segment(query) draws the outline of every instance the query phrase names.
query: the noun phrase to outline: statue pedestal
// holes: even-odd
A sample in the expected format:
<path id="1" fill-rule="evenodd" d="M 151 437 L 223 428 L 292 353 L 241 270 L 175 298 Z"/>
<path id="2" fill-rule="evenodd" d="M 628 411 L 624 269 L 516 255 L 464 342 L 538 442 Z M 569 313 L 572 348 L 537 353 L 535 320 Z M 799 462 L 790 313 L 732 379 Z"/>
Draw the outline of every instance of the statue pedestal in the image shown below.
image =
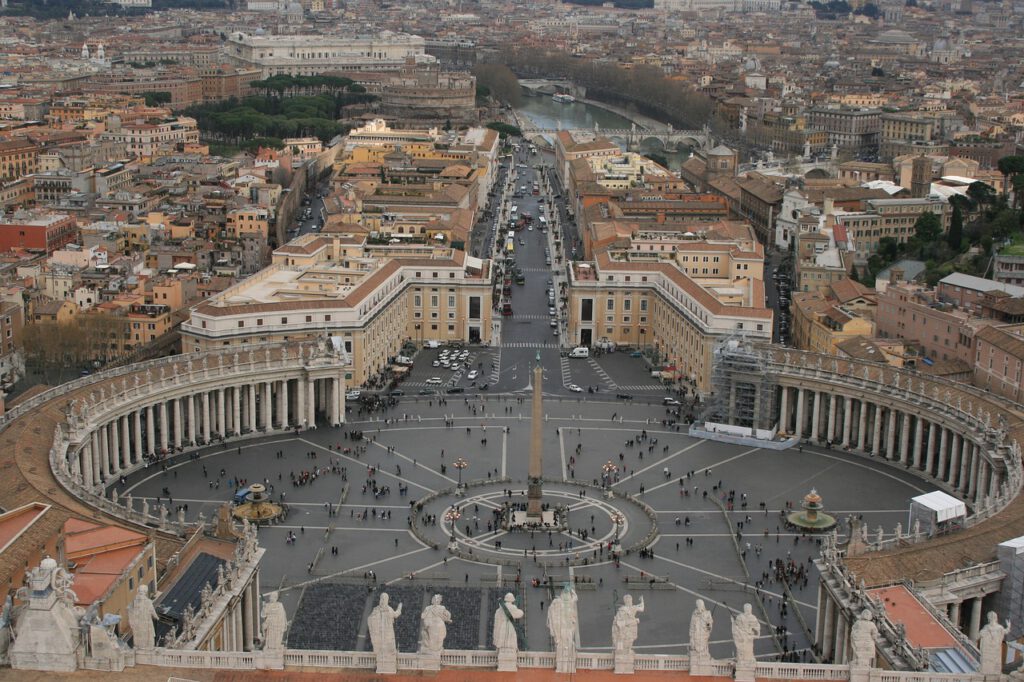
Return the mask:
<path id="1" fill-rule="evenodd" d="M 497 670 L 500 672 L 517 672 L 517 652 L 512 650 L 498 650 L 498 659 Z"/>
<path id="2" fill-rule="evenodd" d="M 424 652 L 422 651 L 418 653 L 418 666 L 420 670 L 431 671 L 439 671 L 441 668 L 441 656 L 440 652 Z"/>
<path id="3" fill-rule="evenodd" d="M 713 661 L 709 658 L 695 658 L 691 656 L 689 664 L 689 671 L 691 676 L 709 676 L 713 675 Z"/>
<path id="4" fill-rule="evenodd" d="M 376 674 L 397 674 L 397 652 L 378 652 L 376 655 Z"/>
<path id="5" fill-rule="evenodd" d="M 735 667 L 734 677 L 733 679 L 737 682 L 755 682 L 755 664 L 752 662 L 748 663 L 737 663 Z"/>
<path id="6" fill-rule="evenodd" d="M 634 674 L 634 655 L 632 651 L 617 652 L 617 650 L 614 654 L 614 674 Z"/>
<path id="7" fill-rule="evenodd" d="M 870 676 L 870 668 L 862 665 L 856 665 L 850 664 L 850 682 L 869 682 Z"/>

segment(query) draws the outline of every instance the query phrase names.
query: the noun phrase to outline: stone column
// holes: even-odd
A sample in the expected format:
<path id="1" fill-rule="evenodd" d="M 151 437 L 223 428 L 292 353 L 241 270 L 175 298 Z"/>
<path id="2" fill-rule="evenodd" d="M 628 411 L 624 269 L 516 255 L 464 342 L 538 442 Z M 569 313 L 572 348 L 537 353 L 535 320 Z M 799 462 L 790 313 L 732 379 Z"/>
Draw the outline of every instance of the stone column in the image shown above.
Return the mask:
<path id="1" fill-rule="evenodd" d="M 121 466 L 126 469 L 131 467 L 131 445 L 130 424 L 128 415 L 123 415 L 120 420 L 121 454 Z"/>
<path id="2" fill-rule="evenodd" d="M 836 431 L 835 427 L 838 398 L 835 394 L 829 394 L 829 407 L 827 428 L 826 439 L 830 442 L 834 442 L 836 437 Z"/>
<path id="3" fill-rule="evenodd" d="M 243 651 L 253 651 L 253 626 L 252 611 L 250 602 L 252 598 L 250 588 L 248 587 L 242 591 L 241 600 L 241 608 L 243 616 Z"/>
<path id="4" fill-rule="evenodd" d="M 882 406 L 878 404 L 874 404 L 874 419 L 872 431 L 872 454 L 877 457 L 881 455 L 881 439 L 883 423 L 882 420 Z"/>
<path id="5" fill-rule="evenodd" d="M 188 439 L 191 444 L 195 444 L 197 440 L 197 424 L 195 396 L 191 394 L 187 397 Z"/>
<path id="6" fill-rule="evenodd" d="M 146 445 L 148 454 L 153 454 L 156 452 L 155 425 L 155 421 L 153 405 L 146 405 L 147 425 L 146 423 L 147 443 Z"/>
<path id="7" fill-rule="evenodd" d="M 108 429 L 106 423 L 99 428 L 100 436 L 100 470 L 104 480 L 109 480 L 110 476 L 109 456 L 108 437 Z"/>
<path id="8" fill-rule="evenodd" d="M 250 432 L 256 432 L 257 428 L 257 419 L 256 396 L 257 384 L 250 384 L 247 386 L 248 392 L 248 407 L 249 426 Z"/>
<path id="9" fill-rule="evenodd" d="M 995 498 L 999 493 L 999 477 L 992 468 L 990 465 L 987 468 L 989 476 L 987 488 L 989 489 L 987 493 L 991 498 Z"/>
<path id="10" fill-rule="evenodd" d="M 316 380 L 311 378 L 306 381 L 307 391 L 307 401 L 308 423 L 309 427 L 314 427 L 316 424 Z"/>
<path id="11" fill-rule="evenodd" d="M 141 409 L 136 409 L 133 413 L 134 462 L 138 462 L 142 461 L 145 451 L 142 434 L 141 413 Z"/>
<path id="12" fill-rule="evenodd" d="M 270 382 L 263 382 L 263 398 L 262 402 L 263 412 L 263 428 L 268 432 L 273 430 L 272 415 L 272 387 Z"/>
<path id="13" fill-rule="evenodd" d="M 954 489 L 958 488 L 959 478 L 960 461 L 962 457 L 963 443 L 963 437 L 954 432 L 952 435 L 952 440 L 950 458 L 950 466 L 948 476 L 946 480 L 949 485 Z"/>
<path id="14" fill-rule="evenodd" d="M 812 420 L 810 438 L 813 442 L 817 442 L 820 419 L 820 414 L 822 394 L 820 391 L 814 391 L 813 394 Z"/>
<path id="15" fill-rule="evenodd" d="M 119 474 L 121 469 L 120 462 L 121 458 L 120 445 L 121 440 L 120 435 L 119 422 L 119 418 L 115 418 L 109 424 L 109 435 L 111 468 L 111 473 L 115 476 Z"/>
<path id="16" fill-rule="evenodd" d="M 966 495 L 968 488 L 968 473 L 971 462 L 973 449 L 973 443 L 965 439 L 963 442 L 960 466 L 960 473 L 957 487 Z"/>
<path id="17" fill-rule="evenodd" d="M 913 467 L 916 469 L 920 469 L 921 465 L 923 433 L 923 420 L 917 416 L 914 434 L 913 455 Z"/>
<path id="18" fill-rule="evenodd" d="M 938 456 L 938 468 L 935 473 L 935 477 L 941 480 L 946 480 L 946 468 L 948 453 L 948 438 L 949 430 L 945 428 L 941 428 Z"/>
<path id="19" fill-rule="evenodd" d="M 833 660 L 837 663 L 842 664 L 846 662 L 846 645 L 848 633 L 847 630 L 847 622 L 841 613 L 836 613 L 836 626 L 835 649 Z"/>
<path id="20" fill-rule="evenodd" d="M 235 603 L 232 612 L 235 624 L 234 628 L 235 636 L 235 651 L 243 651 L 243 644 L 244 640 L 241 607 L 241 597 Z"/>
<path id="21" fill-rule="evenodd" d="M 201 392 L 201 418 L 203 430 L 203 436 L 206 443 L 210 442 L 212 437 L 211 416 L 210 395 L 208 391 Z"/>
<path id="22" fill-rule="evenodd" d="M 236 385 L 231 388 L 232 404 L 232 430 L 235 435 L 240 435 L 242 432 L 241 409 L 241 387 Z"/>
<path id="23" fill-rule="evenodd" d="M 307 391 L 306 384 L 307 380 L 304 376 L 300 376 L 296 382 L 296 406 L 295 410 L 296 418 L 296 427 L 302 427 L 306 425 L 307 415 L 305 404 L 306 404 L 306 395 Z"/>
<path id="24" fill-rule="evenodd" d="M 847 448 L 850 444 L 850 435 L 853 417 L 852 412 L 852 401 L 848 396 L 843 396 L 844 410 L 844 415 L 842 429 L 842 447 Z"/>
<path id="25" fill-rule="evenodd" d="M 183 431 L 182 426 L 182 419 L 181 398 L 175 398 L 172 400 L 173 412 L 173 439 L 172 443 L 175 448 L 181 447 Z"/>
<path id="26" fill-rule="evenodd" d="M 781 386 L 780 414 L 779 425 L 779 429 L 785 432 L 789 432 L 789 389 L 785 386 Z"/>
<path id="27" fill-rule="evenodd" d="M 911 413 L 904 413 L 900 441 L 900 453 L 899 461 L 906 465 L 910 460 L 910 450 L 909 441 L 911 430 Z"/>
<path id="28" fill-rule="evenodd" d="M 978 639 L 981 623 L 982 611 L 982 596 L 977 596 L 971 600 L 971 609 L 969 625 L 968 636 L 973 642 Z"/>
<path id="29" fill-rule="evenodd" d="M 169 441 L 168 413 L 166 400 L 162 400 L 159 404 L 160 434 L 160 442 L 162 451 L 168 451 Z"/>
<path id="30" fill-rule="evenodd" d="M 953 602 L 950 606 L 950 620 L 959 630 L 960 612 L 961 602 Z"/>
<path id="31" fill-rule="evenodd" d="M 91 468 L 93 475 L 93 480 L 91 485 L 96 485 L 100 483 L 101 467 L 99 429 L 94 429 L 90 435 L 91 444 L 90 448 Z"/>
<path id="32" fill-rule="evenodd" d="M 342 391 L 342 383 L 340 378 L 335 377 L 331 379 L 331 388 L 332 394 L 331 398 L 332 414 L 332 424 L 336 426 L 341 424 L 342 420 L 343 400 Z"/>
<path id="33" fill-rule="evenodd" d="M 797 437 L 801 439 L 804 438 L 806 422 L 805 417 L 806 395 L 804 388 L 799 388 L 797 394 L 796 416 L 795 433 Z"/>
<path id="34" fill-rule="evenodd" d="M 833 646 L 835 632 L 834 627 L 835 605 L 830 597 L 826 599 L 825 609 L 823 635 L 821 642 L 822 651 L 822 655 L 826 660 L 833 654 L 834 650 Z"/>
<path id="35" fill-rule="evenodd" d="M 228 433 L 226 421 L 226 402 L 223 386 L 217 390 L 217 424 L 219 433 L 222 437 L 226 437 Z"/>
<path id="36" fill-rule="evenodd" d="M 888 408 L 888 416 L 886 432 L 886 458 L 890 460 L 895 459 L 895 444 L 896 426 L 897 412 L 892 407 Z"/>
<path id="37" fill-rule="evenodd" d="M 930 422 L 929 426 L 926 455 L 925 469 L 929 475 L 932 475 L 934 465 L 935 453 L 935 446 L 937 437 L 938 425 L 934 422 Z"/>
<path id="38" fill-rule="evenodd" d="M 971 463 L 968 472 L 968 484 L 966 492 L 969 498 L 974 498 L 976 493 L 981 459 L 980 452 L 980 448 L 974 446 L 971 451 Z"/>
<path id="39" fill-rule="evenodd" d="M 282 429 L 286 430 L 289 426 L 289 398 L 288 394 L 289 388 L 289 381 L 285 379 L 280 382 L 279 405 L 279 422 Z"/>
<path id="40" fill-rule="evenodd" d="M 861 451 L 866 451 L 867 421 L 868 404 L 861 398 L 859 401 L 859 415 L 857 439 L 857 449 Z"/>
<path id="41" fill-rule="evenodd" d="M 88 487 L 96 486 L 96 482 L 93 464 L 93 447 L 91 442 L 86 442 L 82 450 L 82 468 L 83 484 Z"/>

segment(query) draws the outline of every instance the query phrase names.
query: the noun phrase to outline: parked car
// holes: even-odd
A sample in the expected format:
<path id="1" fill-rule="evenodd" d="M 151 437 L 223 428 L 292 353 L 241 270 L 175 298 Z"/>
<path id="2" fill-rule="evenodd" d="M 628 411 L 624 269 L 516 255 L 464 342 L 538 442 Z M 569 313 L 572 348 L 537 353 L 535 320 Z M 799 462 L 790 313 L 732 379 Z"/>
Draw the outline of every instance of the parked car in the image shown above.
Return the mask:
<path id="1" fill-rule="evenodd" d="M 442 381 L 440 377 L 430 377 L 425 383 L 429 385 L 439 385 L 443 382 Z"/>
<path id="2" fill-rule="evenodd" d="M 572 392 L 579 393 L 583 392 L 583 389 L 579 386 L 575 384 L 570 384 L 565 387 Z"/>

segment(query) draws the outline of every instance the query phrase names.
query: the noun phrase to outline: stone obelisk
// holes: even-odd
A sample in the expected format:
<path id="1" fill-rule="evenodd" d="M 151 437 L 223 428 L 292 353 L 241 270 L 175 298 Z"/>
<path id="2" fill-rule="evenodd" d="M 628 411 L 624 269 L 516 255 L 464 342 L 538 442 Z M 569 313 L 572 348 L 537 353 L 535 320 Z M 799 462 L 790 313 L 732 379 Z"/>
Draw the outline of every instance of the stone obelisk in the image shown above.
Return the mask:
<path id="1" fill-rule="evenodd" d="M 527 523 L 542 523 L 542 431 L 543 425 L 542 384 L 542 368 L 540 362 L 540 352 L 536 356 L 536 364 L 533 371 L 532 422 L 530 456 L 529 460 L 528 483 Z"/>

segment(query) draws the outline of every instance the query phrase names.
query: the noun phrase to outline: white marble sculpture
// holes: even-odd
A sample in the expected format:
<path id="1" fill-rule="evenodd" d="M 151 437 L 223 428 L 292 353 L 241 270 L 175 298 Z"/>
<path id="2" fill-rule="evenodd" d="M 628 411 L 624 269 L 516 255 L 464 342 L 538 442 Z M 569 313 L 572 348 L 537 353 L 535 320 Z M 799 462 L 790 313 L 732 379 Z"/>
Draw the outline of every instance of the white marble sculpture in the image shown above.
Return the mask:
<path id="1" fill-rule="evenodd" d="M 128 618 L 133 637 L 133 645 L 136 650 L 153 648 L 155 640 L 155 632 L 154 623 L 158 617 L 148 594 L 148 586 L 144 584 L 139 587 L 135 597 L 128 607 Z"/>
<path id="2" fill-rule="evenodd" d="M 979 635 L 979 648 L 981 656 L 981 673 L 988 675 L 999 675 L 1002 671 L 1003 653 L 1002 649 L 1003 643 L 1010 628 L 1010 622 L 1007 621 L 1005 627 L 998 622 L 998 616 L 993 610 L 987 613 L 987 623 Z"/>
<path id="3" fill-rule="evenodd" d="M 623 598 L 623 602 L 617 611 L 612 623 L 612 636 L 615 672 L 622 674 L 628 674 L 634 671 L 634 658 L 633 645 L 638 635 L 638 628 L 639 620 L 636 614 L 646 610 L 642 596 L 638 605 L 634 605 L 632 595 L 626 594 Z"/>
<path id="4" fill-rule="evenodd" d="M 419 651 L 422 669 L 439 670 L 441 657 L 444 647 L 444 642 L 447 632 L 447 624 L 452 622 L 452 616 L 446 607 L 442 605 L 442 596 L 436 593 L 431 599 L 431 603 L 422 610 L 419 643 Z"/>
<path id="5" fill-rule="evenodd" d="M 547 616 L 547 624 L 549 632 L 555 644 L 556 660 L 556 673 L 576 673 L 576 650 L 579 633 L 579 628 L 577 604 L 578 599 L 575 591 L 570 584 L 566 584 L 559 596 L 549 605 Z"/>
<path id="6" fill-rule="evenodd" d="M 752 606 L 747 602 L 743 607 L 743 611 L 739 615 L 732 617 L 731 628 L 735 647 L 736 667 L 734 679 L 744 682 L 752 682 L 754 678 L 754 670 L 756 663 L 754 656 L 754 641 L 760 634 L 761 624 L 752 613 Z"/>
<path id="7" fill-rule="evenodd" d="M 871 610 L 864 609 L 860 614 L 851 629 L 851 636 L 852 654 L 850 662 L 851 667 L 873 667 L 875 661 L 876 649 L 875 641 L 878 634 L 877 626 L 873 623 Z"/>
<path id="8" fill-rule="evenodd" d="M 284 649 L 284 638 L 287 627 L 287 618 L 284 606 L 278 600 L 278 592 L 271 592 L 265 597 L 262 615 L 263 651 L 279 651 Z"/>
<path id="9" fill-rule="evenodd" d="M 516 606 L 514 594 L 507 593 L 495 613 L 493 625 L 493 641 L 498 654 L 498 671 L 505 672 L 513 672 L 517 671 L 518 636 L 515 621 L 523 617 L 524 612 Z"/>
<path id="10" fill-rule="evenodd" d="M 387 593 L 382 593 L 378 604 L 371 613 L 368 619 L 368 627 L 371 643 L 376 656 L 376 673 L 381 674 L 392 674 L 397 673 L 397 648 L 394 631 L 394 622 L 401 614 L 403 604 L 399 603 L 397 610 L 389 606 L 389 597 Z"/>
<path id="11" fill-rule="evenodd" d="M 690 619 L 689 634 L 689 656 L 691 673 L 695 675 L 710 675 L 710 665 L 712 660 L 709 650 L 710 635 L 713 624 L 713 618 L 711 612 L 706 608 L 703 599 L 698 599 Z"/>
<path id="12" fill-rule="evenodd" d="M 74 600 L 68 600 L 75 595 L 70 588 L 74 578 L 60 567 L 55 560 L 47 556 L 41 562 L 39 566 L 31 570 L 26 578 L 28 585 L 18 590 L 18 599 L 28 604 L 15 616 L 11 629 L 16 635 L 9 648 L 10 666 L 16 670 L 23 669 L 71 672 L 76 670 L 81 640 L 79 636 L 79 620 L 82 610 L 74 607 Z"/>

